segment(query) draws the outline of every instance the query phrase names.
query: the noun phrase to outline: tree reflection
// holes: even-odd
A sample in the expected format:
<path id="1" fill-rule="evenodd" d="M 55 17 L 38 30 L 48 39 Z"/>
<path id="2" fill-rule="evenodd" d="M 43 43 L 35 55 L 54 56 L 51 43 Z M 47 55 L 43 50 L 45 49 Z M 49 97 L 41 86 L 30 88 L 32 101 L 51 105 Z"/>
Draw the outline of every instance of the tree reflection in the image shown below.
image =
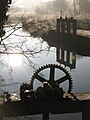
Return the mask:
<path id="1" fill-rule="evenodd" d="M 0 9 L 3 9 L 0 12 L 1 17 L 0 20 L 0 26 L 1 24 L 0 29 L 0 67 L 2 68 L 1 75 L 1 77 L 3 72 L 5 77 L 6 76 L 7 76 L 5 72 L 6 68 L 9 72 L 8 73 L 10 77 L 10 80 L 13 80 L 12 75 L 13 71 L 13 67 L 15 67 L 15 64 L 18 62 L 20 66 L 21 62 L 20 64 L 21 61 L 19 61 L 18 57 L 22 58 L 22 63 L 21 67 L 23 64 L 24 66 L 24 64 L 35 69 L 35 67 L 36 63 L 33 62 L 31 58 L 41 57 L 39 56 L 40 55 L 36 56 L 37 54 L 42 52 L 45 51 L 49 51 L 49 46 L 47 45 L 48 46 L 43 46 L 43 40 L 41 38 L 37 39 L 32 39 L 34 38 L 29 36 L 31 35 L 22 30 L 22 25 L 21 27 L 20 23 L 22 19 L 24 14 L 22 16 L 17 23 L 12 26 L 10 23 L 9 27 L 5 26 L 5 24 L 7 20 L 8 16 L 7 17 L 7 13 L 9 9 L 11 2 L 10 0 L 1 0 L 0 2 L 1 4 L 0 5 L 3 5 L 3 7 L 0 7 Z M 3 78 L 2 76 L 0 80 L 1 85 L 0 87 L 4 86 L 8 86 L 12 84 L 15 84 L 14 80 L 13 83 L 6 83 L 4 79 Z M 16 84 L 20 84 L 18 83 L 20 82 L 16 83 Z M 3 4 L 1 3 L 5 3 L 6 4 Z M 14 56 L 19 56 L 17 57 Z M 14 57 L 11 57 L 12 56 Z"/>

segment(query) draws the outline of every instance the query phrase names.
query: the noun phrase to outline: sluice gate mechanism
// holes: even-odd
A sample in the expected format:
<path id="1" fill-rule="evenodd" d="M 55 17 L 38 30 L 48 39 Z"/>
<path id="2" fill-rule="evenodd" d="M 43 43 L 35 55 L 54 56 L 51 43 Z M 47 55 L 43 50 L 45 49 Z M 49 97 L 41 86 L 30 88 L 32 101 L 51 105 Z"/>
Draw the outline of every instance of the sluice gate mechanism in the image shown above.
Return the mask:
<path id="1" fill-rule="evenodd" d="M 83 114 L 82 120 L 90 120 L 85 118 L 88 116 L 90 119 L 89 114 L 90 110 L 87 107 L 87 105 L 90 106 L 90 104 L 89 100 L 79 100 L 76 95 L 75 96 L 72 92 L 73 85 L 73 81 L 71 76 L 69 72 L 63 67 L 59 65 L 55 64 L 47 64 L 49 65 L 44 65 L 42 66 L 34 72 L 29 83 L 25 83 L 20 86 L 20 93 L 19 95 L 15 94 L 10 94 L 6 92 L 4 95 L 4 101 L 0 106 L 0 119 L 3 119 L 4 115 L 5 117 L 24 116 L 29 115 L 42 114 L 42 119 L 45 120 L 49 120 L 49 114 L 58 114 L 73 113 L 82 112 Z"/>

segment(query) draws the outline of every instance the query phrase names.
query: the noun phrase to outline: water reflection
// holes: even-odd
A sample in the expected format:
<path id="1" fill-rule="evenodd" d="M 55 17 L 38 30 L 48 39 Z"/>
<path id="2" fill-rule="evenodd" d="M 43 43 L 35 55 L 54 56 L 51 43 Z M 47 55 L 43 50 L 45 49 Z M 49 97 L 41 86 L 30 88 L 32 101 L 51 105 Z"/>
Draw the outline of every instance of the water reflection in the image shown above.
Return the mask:
<path id="1" fill-rule="evenodd" d="M 56 61 L 60 63 L 60 64 L 64 64 L 66 66 L 70 67 L 70 69 L 75 69 L 76 67 L 76 53 L 74 52 L 72 52 L 63 48 L 56 48 L 56 54 L 57 58 L 56 56 Z"/>
<path id="2" fill-rule="evenodd" d="M 34 39 L 29 37 L 25 37 L 27 34 L 23 32 L 21 31 L 23 30 L 18 30 L 20 31 L 16 31 L 12 36 L 11 35 L 8 41 L 10 40 L 15 41 L 25 41 L 26 44 L 29 49 L 34 51 L 34 56 L 31 55 L 30 57 L 30 61 L 32 61 L 32 64 L 35 64 L 35 67 L 36 69 L 40 67 L 41 65 L 46 64 L 52 64 L 52 63 L 56 64 L 56 63 L 60 64 L 64 64 L 65 66 L 69 66 L 65 69 L 68 69 L 72 76 L 74 84 L 74 87 L 73 92 L 90 92 L 90 71 L 90 66 L 89 68 L 90 62 L 90 47 L 87 47 L 90 45 L 84 46 L 86 45 L 80 46 L 81 45 L 76 45 L 69 43 L 64 43 L 60 44 L 55 42 L 48 42 L 48 45 L 46 42 L 42 42 L 42 40 L 40 39 Z M 34 69 L 25 64 L 27 63 L 27 61 L 24 56 L 22 59 L 24 63 L 24 64 L 20 65 L 22 66 L 17 67 L 13 67 L 13 70 L 11 74 L 13 78 L 13 81 L 9 80 L 10 76 L 8 74 L 8 69 L 7 71 L 5 67 L 2 67 L 2 69 L 1 73 L 4 79 L 6 80 L 5 83 L 18 82 L 22 83 L 29 82 L 33 72 L 34 72 Z M 7 89 L 5 90 L 9 91 L 14 90 L 12 91 L 17 91 L 18 88 L 19 90 L 19 85 L 13 85 L 11 86 L 7 86 Z M 16 34 L 23 36 L 21 35 L 25 36 L 24 37 L 16 36 Z M 70 69 L 74 69 L 72 70 L 70 72 Z M 24 46 L 23 48 L 26 50 Z M 38 53 L 37 51 L 38 49 Z M 28 53 L 27 55 L 29 55 Z M 6 60 L 5 58 L 4 60 Z M 9 89 L 11 90 L 8 90 Z"/>
<path id="3" fill-rule="evenodd" d="M 64 43 L 60 43 L 48 41 L 47 43 L 51 46 L 56 47 L 56 61 L 59 62 L 59 63 L 64 65 L 70 67 L 70 69 L 75 69 L 76 67 L 76 59 L 84 57 L 90 57 L 90 46 L 89 48 L 88 44 L 82 44 L 82 46 L 78 44 L 77 45 L 73 45 L 75 44 L 64 42 L 66 43 L 62 42 Z"/>
<path id="4" fill-rule="evenodd" d="M 48 43 L 51 47 L 52 46 L 56 48 L 56 60 L 59 64 L 63 64 L 63 65 L 68 68 L 67 69 L 69 68 L 74 70 L 71 71 L 72 79 L 73 77 L 74 87 L 73 91 L 74 93 L 77 92 L 81 92 L 85 93 L 86 92 L 90 92 L 90 72 L 89 74 L 90 69 L 89 64 L 90 66 L 90 48 L 88 44 L 84 44 L 80 45 L 78 44 L 76 45 L 75 43 L 75 45 L 72 43 L 60 43 L 60 45 L 58 41 L 58 43 L 49 41 Z"/>
<path id="5" fill-rule="evenodd" d="M 88 65 L 90 64 L 89 62 L 90 60 L 89 56 L 86 60 L 86 56 L 85 58 L 84 56 L 82 60 L 81 58 L 83 57 L 79 57 L 77 55 L 77 54 L 79 55 L 90 56 L 89 48 L 84 49 L 83 47 L 79 48 L 81 47 L 75 47 L 69 44 L 54 44 L 52 45 L 52 43 L 48 45 L 52 46 L 54 47 L 52 48 L 51 46 L 50 52 L 46 51 L 44 51 L 41 53 L 36 54 L 34 59 L 33 57 L 32 60 L 33 61 L 38 65 L 36 66 L 41 66 L 43 64 L 55 63 L 59 62 L 60 64 L 64 64 L 66 66 L 70 67 L 70 69 L 74 69 L 77 71 L 71 71 L 72 76 L 74 81 L 74 90 L 72 91 L 77 92 L 83 91 L 81 92 L 90 91 L 89 82 L 90 81 L 89 78 L 90 78 L 89 73 L 90 69 Z M 18 69 L 14 70 L 18 72 L 19 73 L 15 75 L 15 71 L 14 74 L 14 78 L 15 78 L 20 81 L 22 82 L 28 80 L 29 82 L 30 78 L 30 77 L 33 72 L 34 71 L 32 71 L 24 66 L 21 67 L 23 68 L 16 70 Z M 65 118 L 65 116 L 58 116 L 57 120 L 58 119 L 60 119 L 60 117 L 65 120 L 66 119 L 73 119 L 73 118 L 72 114 L 70 118 L 70 116 Z M 30 43 L 35 43 L 36 41 L 35 42 L 32 38 L 32 40 L 29 40 L 28 45 L 29 47 Z M 47 44 L 45 43 L 43 43 L 42 49 L 45 48 L 46 48 Z M 56 120 L 56 116 L 52 116 L 52 119 Z M 76 118 L 74 118 L 79 120 L 81 119 L 81 116 L 79 115 L 80 117 Z M 39 58 L 36 56 L 38 56 L 42 59 L 37 59 Z M 17 89 L 13 87 L 12 87 L 12 89 Z M 86 64 L 83 63 L 86 62 Z M 79 58 L 79 62 L 78 59 L 78 58 Z M 28 39 L 30 39 L 29 37 Z M 56 58 L 55 56 L 56 54 Z M 53 50 L 53 53 L 52 51 Z"/>

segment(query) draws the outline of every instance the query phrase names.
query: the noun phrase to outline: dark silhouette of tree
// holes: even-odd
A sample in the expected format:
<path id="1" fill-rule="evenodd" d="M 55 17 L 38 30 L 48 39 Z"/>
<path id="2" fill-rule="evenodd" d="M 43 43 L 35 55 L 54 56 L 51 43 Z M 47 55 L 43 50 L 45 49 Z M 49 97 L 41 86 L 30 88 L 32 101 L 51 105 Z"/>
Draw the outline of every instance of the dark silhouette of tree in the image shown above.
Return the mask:
<path id="1" fill-rule="evenodd" d="M 6 21 L 7 21 L 8 16 L 7 13 L 11 3 L 11 0 L 0 0 L 0 39 L 1 37 L 0 43 L 1 45 L 2 38 L 5 34 L 4 26 Z"/>
<path id="2" fill-rule="evenodd" d="M 12 54 L 15 54 L 22 55 L 27 59 L 27 63 L 29 63 L 26 65 L 33 67 L 33 62 L 31 61 L 31 57 L 32 57 L 36 54 L 40 53 L 41 52 L 46 50 L 44 49 L 42 49 L 42 41 L 41 43 L 40 50 L 38 46 L 38 51 L 36 46 L 36 49 L 34 45 L 32 48 L 29 45 L 28 47 L 27 41 L 30 41 L 25 38 L 30 36 L 31 35 L 23 36 L 25 35 L 20 36 L 15 33 L 16 36 L 18 37 L 22 37 L 22 40 L 10 41 L 9 38 L 12 34 L 15 34 L 13 33 L 21 29 L 22 29 L 23 26 L 18 26 L 19 22 L 20 24 L 23 19 L 24 15 L 24 13 L 21 17 L 20 15 L 20 18 L 17 23 L 16 22 L 13 26 L 11 25 L 10 24 L 10 28 L 7 32 L 7 34 L 5 34 L 5 27 L 7 31 L 7 26 L 5 26 L 5 24 L 8 18 L 8 14 L 7 14 L 9 10 L 11 2 L 11 0 L 0 0 L 0 57 L 2 54 L 6 56 L 7 54 L 7 57 Z M 4 58 L 2 62 L 0 58 L 0 64 L 2 64 L 6 66 L 8 66 L 4 63 L 4 61 L 5 63 Z M 26 27 L 28 24 L 25 25 L 25 26 Z M 36 45 L 37 47 L 37 44 Z"/>

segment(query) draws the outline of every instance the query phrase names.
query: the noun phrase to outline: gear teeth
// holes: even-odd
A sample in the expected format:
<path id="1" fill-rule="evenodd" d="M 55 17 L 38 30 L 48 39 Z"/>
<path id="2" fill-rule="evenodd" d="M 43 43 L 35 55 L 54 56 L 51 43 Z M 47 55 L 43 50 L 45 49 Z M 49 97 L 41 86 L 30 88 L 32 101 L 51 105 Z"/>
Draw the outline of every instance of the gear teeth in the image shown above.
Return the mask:
<path id="1" fill-rule="evenodd" d="M 71 74 L 70 76 L 69 76 L 72 81 L 72 79 Z"/>
<path id="2" fill-rule="evenodd" d="M 71 93 L 73 88 L 72 87 L 71 85 L 69 89 L 68 88 L 68 93 Z"/>
<path id="3" fill-rule="evenodd" d="M 46 63 L 46 67 L 49 67 L 48 63 L 47 65 Z M 44 66 L 45 68 L 45 65 Z"/>
<path id="4" fill-rule="evenodd" d="M 42 67 L 38 70 L 40 70 L 44 68 L 44 66 L 41 66 Z"/>
<path id="5" fill-rule="evenodd" d="M 68 94 L 69 92 L 70 94 L 73 88 L 73 83 L 72 78 L 69 72 L 63 67 L 57 64 L 47 64 L 45 65 L 44 65 L 40 67 L 39 66 L 39 70 L 38 68 L 34 73 L 31 78 L 31 83 L 33 86 L 33 82 L 37 74 L 43 70 L 47 68 L 49 68 L 53 66 L 54 68 L 58 68 L 59 69 L 65 73 L 69 82 Z"/>
<path id="6" fill-rule="evenodd" d="M 40 67 L 37 71 L 39 72 L 41 69 Z"/>
<path id="7" fill-rule="evenodd" d="M 71 85 L 70 88 L 71 90 L 73 87 L 73 85 Z"/>
<path id="8" fill-rule="evenodd" d="M 71 76 L 69 72 L 67 71 L 66 70 L 66 75 Z"/>
<path id="9" fill-rule="evenodd" d="M 72 86 L 73 84 L 73 82 L 71 81 Z"/>
<path id="10" fill-rule="evenodd" d="M 40 72 L 38 71 L 35 73 L 38 74 Z"/>

